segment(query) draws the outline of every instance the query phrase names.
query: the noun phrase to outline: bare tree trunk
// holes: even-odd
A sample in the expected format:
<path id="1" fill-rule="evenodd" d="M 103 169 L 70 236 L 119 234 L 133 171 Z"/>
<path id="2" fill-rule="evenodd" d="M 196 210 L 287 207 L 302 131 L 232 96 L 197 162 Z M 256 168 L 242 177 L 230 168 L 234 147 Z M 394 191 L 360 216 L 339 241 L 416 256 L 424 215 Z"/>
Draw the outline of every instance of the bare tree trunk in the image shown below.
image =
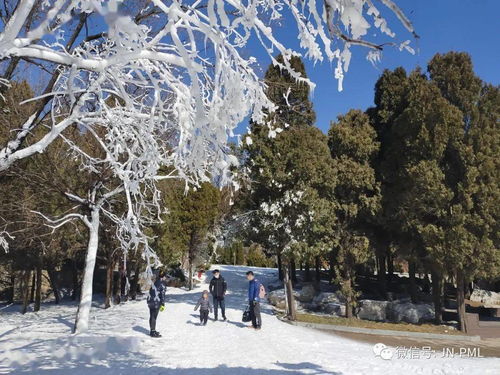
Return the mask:
<path id="1" fill-rule="evenodd" d="M 34 311 L 36 312 L 40 310 L 41 304 L 41 299 L 42 279 L 42 265 L 39 263 L 36 268 L 36 283 L 35 298 Z"/>
<path id="2" fill-rule="evenodd" d="M 292 282 L 294 285 L 296 284 L 298 280 L 297 278 L 296 267 L 296 263 L 294 258 L 292 258 L 290 262 L 290 269 L 291 273 L 290 275 Z"/>
<path id="3" fill-rule="evenodd" d="M 409 275 L 409 291 L 412 303 L 417 303 L 418 298 L 417 297 L 416 279 L 415 277 L 416 269 L 416 265 L 415 261 L 408 261 Z"/>
<path id="4" fill-rule="evenodd" d="M 379 254 L 377 257 L 378 263 L 378 269 L 377 280 L 379 285 L 379 289 L 381 294 L 385 299 L 387 296 L 387 286 L 386 265 L 386 258 L 383 254 Z"/>
<path id="5" fill-rule="evenodd" d="M 104 308 L 106 309 L 110 307 L 111 307 L 111 301 L 113 293 L 113 283 L 114 265 L 114 260 L 112 259 L 108 259 L 108 262 L 106 270 L 106 281 L 105 300 L 105 304 Z"/>
<path id="6" fill-rule="evenodd" d="M 457 309 L 460 327 L 461 332 L 467 332 L 466 321 L 465 293 L 464 289 L 465 285 L 464 275 L 462 270 L 457 270 L 456 275 L 457 291 L 456 289 Z"/>
<path id="7" fill-rule="evenodd" d="M 319 256 L 316 256 L 315 259 L 315 279 L 318 285 L 320 284 L 321 278 L 321 260 Z"/>
<path id="8" fill-rule="evenodd" d="M 89 237 L 86 261 L 82 285 L 81 292 L 81 297 L 75 321 L 74 330 L 75 333 L 81 333 L 88 330 L 90 312 L 92 301 L 93 285 L 93 279 L 97 253 L 98 248 L 100 217 L 100 208 L 94 207 L 91 212 L 91 216 L 89 228 Z"/>
<path id="9" fill-rule="evenodd" d="M 442 324 L 442 295 L 441 291 L 442 279 L 441 275 L 437 274 L 439 273 L 431 269 L 432 283 L 432 293 L 435 312 L 435 324 Z"/>
<path id="10" fill-rule="evenodd" d="M 386 257 L 387 261 L 387 270 L 388 278 L 391 282 L 393 280 L 394 274 L 394 258 L 389 249 L 388 248 Z"/>
<path id="11" fill-rule="evenodd" d="M 330 283 L 333 283 L 336 278 L 335 265 L 335 252 L 332 250 L 329 254 L 329 266 L 330 264 L 329 275 Z"/>
<path id="12" fill-rule="evenodd" d="M 31 289 L 29 301 L 30 303 L 34 303 L 35 298 L 36 280 L 36 272 L 33 272 L 32 275 L 31 285 Z"/>
<path id="13" fill-rule="evenodd" d="M 305 265 L 304 280 L 307 282 L 311 281 L 312 277 L 311 279 L 310 265 L 308 260 L 307 262 L 306 260 Z"/>
<path id="14" fill-rule="evenodd" d="M 136 299 L 137 295 L 138 282 L 140 269 L 140 264 L 139 260 L 138 260 L 135 265 L 134 278 L 132 279 L 131 286 L 131 299 L 134 300 Z"/>
<path id="15" fill-rule="evenodd" d="M 24 279 L 22 291 L 23 301 L 21 313 L 24 314 L 27 312 L 28 307 L 29 303 L 30 291 L 30 286 L 31 272 L 32 271 L 28 270 L 24 272 Z"/>
<path id="16" fill-rule="evenodd" d="M 279 276 L 279 280 L 283 281 L 284 279 L 283 265 L 281 253 L 279 251 L 277 254 L 278 272 Z"/>
<path id="17" fill-rule="evenodd" d="M 353 287 L 352 282 L 350 277 L 346 277 L 344 280 L 345 285 L 346 283 L 346 288 L 344 289 L 349 290 L 349 293 L 345 296 L 346 298 L 346 318 L 352 318 L 353 316 L 353 306 L 354 302 L 352 298 L 352 289 Z"/>
<path id="18" fill-rule="evenodd" d="M 55 272 L 52 266 L 48 266 L 47 270 L 52 290 L 54 295 L 56 305 L 60 303 L 60 294 L 56 278 Z"/>
<path id="19" fill-rule="evenodd" d="M 115 294 L 114 300 L 116 304 L 120 304 L 122 301 L 122 288 L 123 284 L 122 281 L 123 273 L 122 275 L 123 267 L 122 259 L 121 259 L 119 260 L 118 261 L 118 276 L 116 284 L 112 290 L 114 291 L 114 296 Z M 114 276 L 113 278 L 113 284 L 114 282 Z"/>
<path id="20" fill-rule="evenodd" d="M 15 294 L 15 272 L 12 268 L 11 270 L 10 277 L 10 284 L 8 296 L 8 301 L 9 303 L 13 303 L 14 302 Z"/>
<path id="21" fill-rule="evenodd" d="M 293 287 L 290 275 L 289 265 L 287 263 L 284 268 L 285 268 L 283 273 L 284 275 L 284 284 L 286 300 L 286 306 L 287 316 L 289 320 L 296 321 L 296 308 L 295 301 L 293 293 Z"/>

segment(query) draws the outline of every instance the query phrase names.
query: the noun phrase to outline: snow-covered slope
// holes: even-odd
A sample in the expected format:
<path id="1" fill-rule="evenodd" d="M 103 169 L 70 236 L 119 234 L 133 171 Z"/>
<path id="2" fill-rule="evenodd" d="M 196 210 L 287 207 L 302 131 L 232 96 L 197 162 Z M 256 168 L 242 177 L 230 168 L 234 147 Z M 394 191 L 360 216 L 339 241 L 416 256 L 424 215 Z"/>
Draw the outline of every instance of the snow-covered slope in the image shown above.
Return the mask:
<path id="1" fill-rule="evenodd" d="M 228 283 L 227 310 L 228 322 L 209 322 L 206 327 L 198 326 L 198 315 L 193 310 L 195 302 L 206 285 L 202 285 L 192 292 L 171 288 L 167 291 L 168 301 L 166 312 L 160 313 L 158 329 L 164 336 L 160 340 L 148 337 L 148 311 L 145 301 L 128 302 L 107 310 L 93 308 L 89 334 L 75 336 L 70 334 L 75 312 L 74 305 L 45 306 L 39 314 L 31 313 L 24 316 L 8 309 L 0 310 L 0 373 L 19 374 L 59 374 L 63 375 L 97 374 L 116 375 L 120 374 L 211 375 L 296 375 L 303 374 L 326 375 L 381 374 L 386 375 L 439 374 L 500 374 L 500 360 L 492 358 L 476 359 L 399 359 L 385 360 L 374 355 L 372 345 L 360 343 L 330 334 L 286 324 L 276 319 L 268 308 L 264 308 L 262 331 L 244 328 L 241 318 L 246 296 L 245 267 L 219 266 Z M 276 277 L 276 269 L 253 269 L 263 283 Z"/>

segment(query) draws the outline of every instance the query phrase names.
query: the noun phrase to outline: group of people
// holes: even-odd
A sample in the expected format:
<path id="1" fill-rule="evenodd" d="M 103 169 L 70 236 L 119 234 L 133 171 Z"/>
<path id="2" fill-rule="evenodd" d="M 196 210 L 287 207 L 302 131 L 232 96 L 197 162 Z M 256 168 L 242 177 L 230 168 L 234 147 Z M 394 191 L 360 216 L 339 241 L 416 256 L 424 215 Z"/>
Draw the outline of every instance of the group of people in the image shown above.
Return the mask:
<path id="1" fill-rule="evenodd" d="M 209 286 L 209 290 L 204 290 L 195 307 L 194 310 L 200 310 L 200 325 L 206 325 L 208 321 L 209 313 L 214 312 L 214 321 L 218 321 L 218 312 L 220 307 L 221 313 L 222 321 L 226 321 L 225 304 L 225 298 L 227 290 L 227 284 L 225 280 L 218 269 L 212 271 L 213 277 L 210 282 Z M 165 306 L 166 278 L 166 272 L 160 271 L 156 280 L 150 289 L 147 301 L 150 312 L 150 317 L 149 321 L 150 327 L 150 336 L 157 338 L 162 336 L 156 329 L 156 322 L 159 312 L 164 310 Z M 265 294 L 265 290 L 262 284 L 255 278 L 253 271 L 248 271 L 245 276 L 249 282 L 248 293 L 249 310 L 251 318 L 252 325 L 248 327 L 259 331 L 262 325 L 261 316 L 260 303 Z M 212 296 L 213 303 L 210 301 L 209 294 Z"/>

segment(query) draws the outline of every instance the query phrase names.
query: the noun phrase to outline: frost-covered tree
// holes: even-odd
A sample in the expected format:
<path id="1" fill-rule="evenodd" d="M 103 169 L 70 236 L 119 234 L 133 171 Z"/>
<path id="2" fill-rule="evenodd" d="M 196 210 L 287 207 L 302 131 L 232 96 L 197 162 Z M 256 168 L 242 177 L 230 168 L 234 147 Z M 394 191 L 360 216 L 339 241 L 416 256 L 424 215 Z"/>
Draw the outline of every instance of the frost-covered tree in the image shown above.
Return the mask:
<path id="1" fill-rule="evenodd" d="M 237 125 L 251 113 L 254 122 L 262 122 L 274 106 L 266 95 L 265 86 L 254 70 L 255 59 L 241 54 L 251 38 L 258 40 L 273 62 L 297 81 L 313 86 L 311 82 L 294 71 L 290 61 L 298 52 L 289 49 L 276 38 L 273 32 L 274 23 L 286 14 L 292 19 L 306 57 L 316 62 L 326 58 L 336 66 L 335 73 L 341 90 L 343 76 L 349 65 L 352 44 L 370 48 L 369 59 L 377 59 L 385 42 L 376 43 L 363 39 L 373 25 L 389 38 L 395 38 L 380 11 L 368 0 L 325 0 L 322 4 L 267 0 L 245 3 L 238 0 L 198 1 L 188 5 L 179 0 L 153 0 L 138 8 L 135 1 L 104 0 L 51 1 L 20 0 L 16 6 L 3 13 L 0 41 L 0 56 L 9 63 L 5 77 L 9 79 L 16 61 L 24 60 L 38 64 L 48 64 L 55 71 L 45 92 L 30 99 L 42 103 L 0 149 L 0 171 L 6 170 L 17 161 L 43 151 L 72 125 L 76 125 L 87 135 L 96 139 L 105 156 L 97 158 L 87 154 L 76 145 L 69 143 L 87 170 L 107 163 L 120 184 L 112 188 L 100 186 L 102 195 L 91 193 L 89 197 L 73 197 L 82 204 L 88 201 L 95 210 L 87 219 L 91 225 L 99 218 L 95 214 L 113 194 L 123 192 L 129 209 L 123 218 L 118 218 L 124 247 L 146 241 L 141 226 L 143 212 L 160 211 L 156 179 L 176 177 L 197 185 L 216 177 L 222 185 L 230 179 L 229 167 L 236 161 L 229 151 L 227 143 Z M 412 25 L 392 0 L 383 0 L 383 5 L 396 15 L 409 32 L 414 33 Z M 36 128 L 42 128 L 42 137 L 29 140 Z M 271 51 L 280 51 L 284 62 L 276 61 Z M 174 168 L 171 177 L 161 173 L 165 166 Z M 410 51 L 409 40 L 395 44 Z M 152 25 L 142 22 L 152 15 L 156 21 Z M 95 27 L 94 34 L 88 34 L 90 20 Z M 147 197 L 156 197 L 152 203 L 147 201 Z M 6 245 L 5 234 L 0 243 Z"/>

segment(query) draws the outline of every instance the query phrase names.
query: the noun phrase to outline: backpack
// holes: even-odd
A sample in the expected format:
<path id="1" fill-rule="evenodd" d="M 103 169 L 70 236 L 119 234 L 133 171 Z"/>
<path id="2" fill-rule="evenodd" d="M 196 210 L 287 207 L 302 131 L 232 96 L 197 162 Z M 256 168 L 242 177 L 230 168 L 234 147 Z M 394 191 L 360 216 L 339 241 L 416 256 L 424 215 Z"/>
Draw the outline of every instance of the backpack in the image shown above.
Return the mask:
<path id="1" fill-rule="evenodd" d="M 261 283 L 260 282 L 259 289 L 259 299 L 263 299 L 265 298 L 267 293 L 266 294 L 266 290 L 263 284 Z"/>

